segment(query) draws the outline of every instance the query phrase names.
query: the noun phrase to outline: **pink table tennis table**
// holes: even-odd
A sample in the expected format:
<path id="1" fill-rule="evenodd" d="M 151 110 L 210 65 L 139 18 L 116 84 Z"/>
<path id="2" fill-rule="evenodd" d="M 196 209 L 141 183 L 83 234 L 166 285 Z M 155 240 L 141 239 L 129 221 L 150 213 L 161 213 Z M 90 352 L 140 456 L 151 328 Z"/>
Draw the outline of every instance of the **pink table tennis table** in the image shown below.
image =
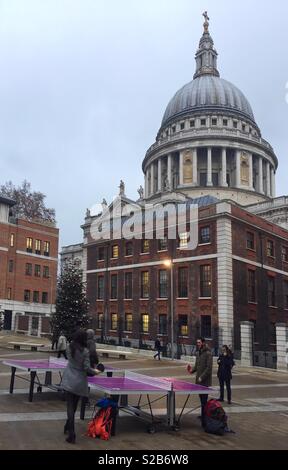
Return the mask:
<path id="1" fill-rule="evenodd" d="M 45 387 L 49 389 L 61 391 L 62 372 L 67 367 L 67 362 L 65 359 L 61 359 L 50 357 L 46 359 L 20 360 L 14 359 L 2 361 L 3 364 L 11 367 L 11 374 L 9 392 L 13 395 L 15 378 L 16 377 L 29 382 L 29 402 L 33 402 L 34 386 L 37 385 L 37 392 L 42 392 L 42 388 Z M 52 385 L 52 372 L 59 372 L 59 384 Z M 111 376 L 116 369 L 112 367 L 106 367 L 105 370 L 108 377 Z M 20 375 L 16 375 L 17 370 L 29 373 L 29 379 Z M 44 383 L 40 378 L 39 375 L 44 373 L 45 375 Z"/>
<path id="2" fill-rule="evenodd" d="M 161 399 L 166 398 L 166 415 L 164 419 L 166 425 L 171 429 L 178 430 L 183 415 L 190 397 L 194 395 L 209 394 L 215 394 L 215 389 L 194 384 L 174 378 L 157 378 L 136 373 L 126 370 L 122 377 L 110 377 L 96 376 L 89 378 L 89 385 L 90 389 L 108 395 L 118 404 L 118 408 L 127 413 L 136 416 L 149 424 L 148 428 L 148 432 L 155 433 L 155 426 L 164 422 L 153 414 L 152 404 Z M 179 415 L 177 417 L 176 408 L 176 395 L 186 395 L 186 399 Z M 129 395 L 138 395 L 139 397 L 137 405 L 130 405 L 128 399 Z M 147 403 L 142 403 L 143 396 L 147 396 Z M 143 409 L 145 406 L 149 408 L 149 413 Z M 192 413 L 192 409 L 184 414 Z M 150 398 L 154 395 L 154 399 Z"/>

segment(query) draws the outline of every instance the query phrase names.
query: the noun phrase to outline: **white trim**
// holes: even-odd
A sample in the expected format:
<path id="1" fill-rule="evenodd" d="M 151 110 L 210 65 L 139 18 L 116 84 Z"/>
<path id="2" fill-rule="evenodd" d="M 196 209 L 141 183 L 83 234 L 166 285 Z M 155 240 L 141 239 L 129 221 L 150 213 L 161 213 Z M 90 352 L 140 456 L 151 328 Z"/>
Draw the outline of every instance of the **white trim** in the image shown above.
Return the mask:
<path id="1" fill-rule="evenodd" d="M 58 258 L 53 258 L 48 256 L 33 254 L 35 253 L 29 253 L 25 251 L 17 250 L 16 249 L 16 254 L 19 254 L 27 256 L 39 258 L 45 260 L 55 261 L 58 262 Z"/>
<path id="2" fill-rule="evenodd" d="M 0 251 L 3 251 L 8 252 L 9 251 L 8 248 L 2 247 L 0 245 Z"/>
<path id="3" fill-rule="evenodd" d="M 272 266 L 262 265 L 261 263 L 253 261 L 234 255 L 233 254 L 233 259 L 238 261 L 246 263 L 256 267 L 264 268 L 265 270 L 270 271 L 286 276 L 288 276 L 288 271 L 284 271 L 271 267 Z"/>
<path id="4" fill-rule="evenodd" d="M 117 266 L 117 267 L 102 268 L 102 269 L 87 270 L 86 273 L 89 274 L 104 272 L 109 271 L 107 272 L 113 271 L 131 269 L 154 266 L 165 266 L 165 260 L 161 260 L 163 261 L 152 262 L 133 264 Z M 173 264 L 191 261 L 198 261 L 203 260 L 214 259 L 218 257 L 218 255 L 216 254 L 211 254 L 209 255 L 198 256 L 183 258 L 173 259 L 172 262 Z"/>

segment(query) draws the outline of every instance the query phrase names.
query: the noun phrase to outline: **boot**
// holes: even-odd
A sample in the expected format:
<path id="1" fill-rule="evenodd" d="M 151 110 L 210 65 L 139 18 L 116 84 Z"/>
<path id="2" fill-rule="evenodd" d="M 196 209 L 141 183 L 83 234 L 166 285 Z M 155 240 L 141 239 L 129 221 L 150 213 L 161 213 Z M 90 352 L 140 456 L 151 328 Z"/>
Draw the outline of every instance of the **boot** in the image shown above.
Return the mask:
<path id="1" fill-rule="evenodd" d="M 74 434 L 69 434 L 67 438 L 66 437 L 66 442 L 73 444 L 74 444 L 76 439 L 76 435 Z"/>

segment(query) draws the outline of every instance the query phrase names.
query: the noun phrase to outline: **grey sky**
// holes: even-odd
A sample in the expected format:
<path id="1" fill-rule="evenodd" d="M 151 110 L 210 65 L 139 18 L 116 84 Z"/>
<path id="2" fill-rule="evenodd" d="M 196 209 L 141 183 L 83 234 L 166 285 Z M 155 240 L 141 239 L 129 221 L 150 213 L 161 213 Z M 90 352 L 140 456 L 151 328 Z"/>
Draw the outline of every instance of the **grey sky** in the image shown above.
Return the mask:
<path id="1" fill-rule="evenodd" d="M 141 164 L 148 147 L 153 143 L 167 104 L 177 90 L 192 79 L 195 66 L 194 56 L 203 30 L 202 12 L 207 9 L 210 17 L 210 30 L 219 54 L 218 68 L 222 77 L 232 82 L 244 92 L 252 106 L 256 120 L 265 138 L 272 144 L 279 159 L 279 168 L 277 176 L 277 195 L 287 194 L 288 125 L 288 104 L 285 99 L 288 76 L 288 62 L 287 58 L 288 30 L 287 23 L 288 5 L 285 0 L 270 2 L 243 0 L 237 3 L 226 0 L 144 0 L 14 0 L 0 0 L 0 184 L 10 179 L 17 185 L 25 178 L 31 182 L 34 190 L 42 190 L 47 196 L 47 205 L 56 209 L 57 220 L 61 233 L 61 245 L 82 241 L 81 225 L 87 208 L 105 198 L 109 201 L 117 194 L 120 179 L 125 180 L 127 197 L 138 198 L 137 189 L 143 182 Z"/>

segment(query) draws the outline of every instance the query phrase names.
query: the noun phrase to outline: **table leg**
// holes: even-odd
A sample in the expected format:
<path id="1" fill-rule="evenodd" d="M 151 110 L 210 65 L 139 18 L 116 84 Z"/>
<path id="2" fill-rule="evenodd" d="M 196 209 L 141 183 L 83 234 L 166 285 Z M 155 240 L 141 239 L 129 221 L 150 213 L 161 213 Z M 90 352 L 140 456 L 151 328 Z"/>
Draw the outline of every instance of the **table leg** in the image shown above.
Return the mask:
<path id="1" fill-rule="evenodd" d="M 10 387 L 9 390 L 10 394 L 12 394 L 14 389 L 14 383 L 15 379 L 16 367 L 13 367 L 12 366 L 11 371 Z"/>
<path id="2" fill-rule="evenodd" d="M 85 412 L 86 404 L 88 400 L 87 397 L 81 397 L 81 401 L 80 414 L 80 419 L 83 420 L 85 419 Z"/>
<path id="3" fill-rule="evenodd" d="M 30 380 L 29 397 L 29 402 L 32 402 L 33 400 L 34 384 L 36 375 L 36 371 L 31 371 L 30 374 Z"/>
<path id="4" fill-rule="evenodd" d="M 45 376 L 45 380 L 44 384 L 47 385 L 51 385 L 52 383 L 52 372 L 50 371 L 46 371 Z"/>
<path id="5" fill-rule="evenodd" d="M 113 416 L 111 432 L 111 436 L 115 436 L 116 434 L 116 426 L 117 416 L 119 412 L 118 406 L 116 407 L 114 408 L 113 412 Z M 120 398 L 119 395 L 112 395 L 111 398 L 114 402 L 118 405 L 119 399 Z"/>

